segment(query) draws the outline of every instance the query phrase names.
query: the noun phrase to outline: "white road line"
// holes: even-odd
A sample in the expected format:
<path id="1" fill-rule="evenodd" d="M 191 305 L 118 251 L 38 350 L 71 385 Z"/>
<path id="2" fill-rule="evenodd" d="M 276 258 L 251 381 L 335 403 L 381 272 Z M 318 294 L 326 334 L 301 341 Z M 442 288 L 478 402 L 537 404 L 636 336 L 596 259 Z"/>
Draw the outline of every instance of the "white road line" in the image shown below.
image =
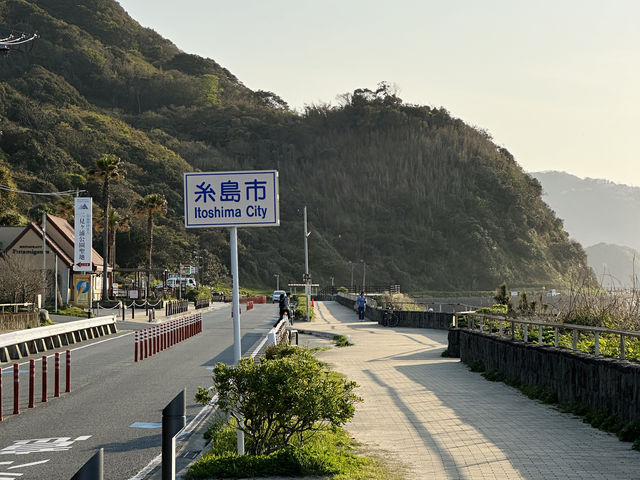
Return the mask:
<path id="1" fill-rule="evenodd" d="M 133 330 L 132 332 L 127 333 L 113 337 L 102 340 L 97 342 L 81 346 L 72 349 L 68 349 L 72 352 L 77 351 L 86 348 L 91 347 L 110 341 L 118 339 L 134 334 Z M 5 370 L 9 372 L 9 371 L 13 369 L 13 365 L 0 369 L 0 372 Z M 17 364 L 20 366 L 26 365 L 30 363 L 29 361 Z M 47 356 L 47 358 L 51 358 L 55 356 L 55 352 Z M 33 359 L 41 362 L 41 356 Z M 57 353 L 63 353 L 62 351 Z"/>
<path id="2" fill-rule="evenodd" d="M 176 438 L 178 440 L 182 440 L 191 435 L 191 434 L 202 420 L 202 418 L 207 416 L 215 406 L 217 402 L 217 393 L 208 404 L 202 408 L 200 412 L 194 418 L 181 432 L 179 432 Z M 157 466 L 161 464 L 162 456 L 161 454 L 152 459 L 147 465 L 134 476 L 128 480 L 144 480 L 146 476 Z M 267 341 L 266 335 L 251 355 L 251 358 L 254 358 Z"/>
<path id="3" fill-rule="evenodd" d="M 251 355 L 250 357 L 253 358 L 257 355 L 260 350 L 264 345 L 267 341 L 267 337 L 264 337 L 260 344 L 259 344 Z"/>
<path id="4" fill-rule="evenodd" d="M 202 420 L 214 407 L 218 397 L 215 395 L 209 403 L 201 409 L 201 410 L 177 436 L 176 440 L 182 440 L 186 437 L 190 436 L 193 431 L 199 424 Z M 156 467 L 161 464 L 162 458 L 161 454 L 155 457 L 141 470 L 134 476 L 128 480 L 142 480 Z"/>
<path id="5" fill-rule="evenodd" d="M 8 470 L 19 468 L 27 467 L 41 464 L 46 463 L 51 460 L 49 459 L 45 459 L 47 460 L 38 461 L 26 464 L 16 465 L 13 466 L 8 468 Z"/>

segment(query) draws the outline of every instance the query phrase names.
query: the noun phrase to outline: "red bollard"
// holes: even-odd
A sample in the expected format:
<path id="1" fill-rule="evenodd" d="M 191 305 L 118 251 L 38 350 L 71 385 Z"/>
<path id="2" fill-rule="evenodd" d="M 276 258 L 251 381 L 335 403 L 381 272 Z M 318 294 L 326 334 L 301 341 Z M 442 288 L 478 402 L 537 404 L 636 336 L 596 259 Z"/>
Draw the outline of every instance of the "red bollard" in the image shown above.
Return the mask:
<path id="1" fill-rule="evenodd" d="M 71 365 L 70 350 L 66 350 L 66 390 L 65 390 L 68 394 L 70 391 L 70 385 Z"/>
<path id="2" fill-rule="evenodd" d="M 157 326 L 152 328 L 153 333 L 154 337 L 154 354 L 155 354 L 159 353 L 159 330 Z"/>
<path id="3" fill-rule="evenodd" d="M 13 367 L 14 381 L 14 415 L 19 413 L 19 366 L 16 362 Z"/>
<path id="4" fill-rule="evenodd" d="M 163 350 L 166 350 L 168 347 L 168 337 L 167 333 L 168 329 L 166 324 L 162 324 L 162 334 Z"/>
<path id="5" fill-rule="evenodd" d="M 162 324 L 162 338 L 163 350 L 167 349 L 168 347 L 167 327 L 167 325 L 166 324 Z"/>
<path id="6" fill-rule="evenodd" d="M 29 363 L 29 399 L 28 408 L 34 408 L 34 404 L 35 374 L 35 360 L 31 359 Z"/>
<path id="7" fill-rule="evenodd" d="M 134 362 L 138 362 L 138 342 L 139 338 L 138 331 L 135 331 L 134 334 Z"/>
<path id="8" fill-rule="evenodd" d="M 55 373 L 54 384 L 55 382 L 54 391 L 54 397 L 59 397 L 60 395 L 60 356 L 59 352 L 55 352 Z"/>
<path id="9" fill-rule="evenodd" d="M 178 321 L 174 320 L 172 322 L 172 330 L 171 335 L 172 339 L 171 342 L 172 346 L 176 344 L 177 342 L 177 322 Z"/>
<path id="10" fill-rule="evenodd" d="M 48 401 L 47 396 L 48 392 L 47 391 L 47 356 L 43 356 L 42 359 L 42 402 L 45 403 Z"/>
<path id="11" fill-rule="evenodd" d="M 145 359 L 149 357 L 150 356 L 149 339 L 149 334 L 146 328 L 143 331 L 143 336 L 144 348 L 145 352 L 144 357 Z"/>

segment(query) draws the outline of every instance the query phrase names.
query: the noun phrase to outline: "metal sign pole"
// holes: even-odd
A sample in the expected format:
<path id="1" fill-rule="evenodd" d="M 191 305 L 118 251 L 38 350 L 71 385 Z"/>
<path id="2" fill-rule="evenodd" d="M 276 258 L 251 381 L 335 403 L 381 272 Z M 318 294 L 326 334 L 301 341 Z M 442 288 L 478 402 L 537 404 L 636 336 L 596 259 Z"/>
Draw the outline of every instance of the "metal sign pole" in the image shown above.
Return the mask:
<path id="1" fill-rule="evenodd" d="M 304 277 L 305 285 L 306 309 L 306 321 L 309 322 L 310 321 L 309 308 L 310 284 L 309 268 L 308 251 L 308 238 L 310 234 L 307 228 L 307 208 L 305 205 L 304 210 L 304 241 L 305 263 L 305 273 Z"/>
<path id="2" fill-rule="evenodd" d="M 232 309 L 234 325 L 234 362 L 237 367 L 241 358 L 241 344 L 240 321 L 239 296 L 238 258 L 237 237 L 237 228 L 233 226 L 230 230 L 231 264 L 232 284 Z M 239 455 L 244 455 L 244 433 L 239 427 L 237 430 L 237 451 Z M 242 424 L 242 419 L 238 421 Z"/>

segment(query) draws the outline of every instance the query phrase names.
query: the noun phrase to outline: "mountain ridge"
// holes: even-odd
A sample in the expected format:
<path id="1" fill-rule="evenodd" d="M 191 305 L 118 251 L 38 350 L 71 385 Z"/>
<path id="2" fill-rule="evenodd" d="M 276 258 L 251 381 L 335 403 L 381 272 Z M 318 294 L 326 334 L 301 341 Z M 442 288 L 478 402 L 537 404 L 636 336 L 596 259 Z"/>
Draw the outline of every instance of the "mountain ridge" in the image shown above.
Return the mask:
<path id="1" fill-rule="evenodd" d="M 137 197 L 161 191 L 170 203 L 168 215 L 159 219 L 154 263 L 171 267 L 197 259 L 209 281 L 223 277 L 228 263 L 228 240 L 224 230 L 185 231 L 182 221 L 182 175 L 185 171 L 276 169 L 280 172 L 282 227 L 271 229 L 245 229 L 240 232 L 241 279 L 249 284 L 270 285 L 277 272 L 283 284 L 302 280 L 302 206 L 309 206 L 311 268 L 316 282 L 349 285 L 352 265 L 367 263 L 367 278 L 374 283 L 400 283 L 408 289 L 492 289 L 501 282 L 548 285 L 570 283 L 572 275 L 587 268 L 584 250 L 569 239 L 560 222 L 542 200 L 540 182 L 526 174 L 507 150 L 494 144 L 488 135 L 451 116 L 445 109 L 405 104 L 385 82 L 342 95 L 341 106 L 311 105 L 302 113 L 295 113 L 274 92 L 252 91 L 214 61 L 179 51 L 172 43 L 140 25 L 112 0 L 90 0 L 79 9 L 69 0 L 7 0 L 0 3 L 0 21 L 41 35 L 29 54 L 5 56 L 0 74 L 0 175 L 26 189 L 50 191 L 81 187 L 100 200 L 99 186 L 87 180 L 87 170 L 99 155 L 110 152 L 122 158 L 128 176 L 113 185 L 113 207 L 126 211 Z M 144 264 L 144 227 L 134 219 L 132 231 L 118 236 L 117 264 L 130 267 Z M 56 208 L 52 203 L 2 194 L 6 207 L 1 223 Z"/>

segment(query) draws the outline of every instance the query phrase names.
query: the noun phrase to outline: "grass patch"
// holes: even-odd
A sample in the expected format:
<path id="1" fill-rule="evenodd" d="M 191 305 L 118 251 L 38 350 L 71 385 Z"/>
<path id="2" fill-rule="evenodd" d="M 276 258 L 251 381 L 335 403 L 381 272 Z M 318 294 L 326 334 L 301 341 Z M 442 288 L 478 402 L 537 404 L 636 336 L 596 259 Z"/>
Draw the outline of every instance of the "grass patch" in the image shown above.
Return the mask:
<path id="1" fill-rule="evenodd" d="M 310 348 L 310 351 L 313 352 L 326 351 L 331 350 L 331 347 L 323 346 L 320 346 L 316 347 Z"/>
<path id="2" fill-rule="evenodd" d="M 87 311 L 77 307 L 68 305 L 65 305 L 58 309 L 57 315 L 61 315 L 70 316 L 83 317 L 87 318 L 88 314 Z"/>
<path id="3" fill-rule="evenodd" d="M 478 361 L 472 361 L 467 363 L 467 365 L 472 372 L 485 372 L 486 369 L 484 363 L 480 360 L 476 360 Z"/>
<path id="4" fill-rule="evenodd" d="M 346 336 L 342 335 L 335 335 L 332 340 L 337 347 L 341 347 L 352 346 L 353 344 L 348 340 Z"/>
<path id="5" fill-rule="evenodd" d="M 349 437 L 348 433 L 342 428 L 333 429 L 327 428 L 308 435 L 305 439 L 303 446 L 292 445 L 268 455 L 239 456 L 235 453 L 236 445 L 236 432 L 233 426 L 220 419 L 215 419 L 204 436 L 211 440 L 211 450 L 191 466 L 185 478 L 189 480 L 217 478 L 241 478 L 263 476 L 331 476 L 335 480 L 379 480 L 398 478 L 382 461 L 371 457 L 358 455 L 359 445 Z"/>

